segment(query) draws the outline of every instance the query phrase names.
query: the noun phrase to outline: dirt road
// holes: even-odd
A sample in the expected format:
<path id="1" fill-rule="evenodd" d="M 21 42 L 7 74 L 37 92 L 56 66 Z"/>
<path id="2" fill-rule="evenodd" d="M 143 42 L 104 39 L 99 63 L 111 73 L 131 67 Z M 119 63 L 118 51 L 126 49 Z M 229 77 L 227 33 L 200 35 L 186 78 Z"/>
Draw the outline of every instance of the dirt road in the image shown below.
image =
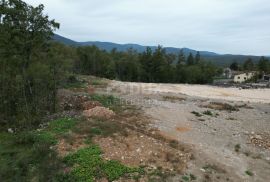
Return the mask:
<path id="1" fill-rule="evenodd" d="M 159 94 L 169 93 L 170 94 L 182 94 L 190 96 L 199 97 L 203 98 L 218 99 L 230 101 L 240 101 L 260 103 L 270 103 L 270 89 L 249 89 L 229 88 L 225 88 L 213 86 L 203 85 L 176 84 L 163 84 L 143 83 L 139 83 L 121 82 L 113 81 L 111 84 L 121 89 L 122 92 L 129 92 L 136 93 L 140 92 L 142 94 L 150 94 L 150 95 L 154 93 Z"/>
<path id="2" fill-rule="evenodd" d="M 128 100 L 133 104 L 135 104 L 144 110 L 146 115 L 152 120 L 152 126 L 157 128 L 167 137 L 173 138 L 192 147 L 194 151 L 194 159 L 190 163 L 186 173 L 194 174 L 198 181 L 267 181 L 270 177 L 270 98 L 270 89 L 259 90 L 240 90 L 236 88 L 222 88 L 209 86 L 193 85 L 155 84 L 127 83 L 111 81 L 108 92 L 115 92 L 121 97 Z M 179 181 L 178 178 L 173 181 Z"/>

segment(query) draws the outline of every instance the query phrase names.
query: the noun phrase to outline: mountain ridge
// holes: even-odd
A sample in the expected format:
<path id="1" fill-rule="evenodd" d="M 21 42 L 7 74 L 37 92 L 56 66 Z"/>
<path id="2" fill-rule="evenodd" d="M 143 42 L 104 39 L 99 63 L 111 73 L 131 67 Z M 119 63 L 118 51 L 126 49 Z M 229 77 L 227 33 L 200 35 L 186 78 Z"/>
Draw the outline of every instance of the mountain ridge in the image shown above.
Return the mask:
<path id="1" fill-rule="evenodd" d="M 146 50 L 147 47 L 149 47 L 153 50 L 154 50 L 158 47 L 156 46 L 145 46 L 137 44 L 130 43 L 126 44 L 121 44 L 110 42 L 93 41 L 79 42 L 67 38 L 57 34 L 54 34 L 53 39 L 54 40 L 70 46 L 96 46 L 101 49 L 103 50 L 110 51 L 115 48 L 119 51 L 126 51 L 131 48 L 135 50 L 140 53 Z M 204 51 L 199 51 L 202 58 L 210 62 L 220 65 L 227 66 L 233 62 L 237 62 L 241 64 L 247 60 L 249 58 L 251 58 L 255 63 L 259 61 L 260 57 L 261 56 L 245 55 L 221 54 L 215 53 L 216 52 Z M 187 56 L 191 53 L 194 55 L 197 53 L 197 50 L 186 48 L 164 47 L 167 53 L 178 54 L 182 49 L 186 57 Z"/>
<path id="2" fill-rule="evenodd" d="M 55 34 L 53 38 L 55 40 L 63 43 L 68 45 L 79 46 L 90 46 L 95 45 L 98 47 L 107 51 L 111 51 L 113 48 L 117 48 L 118 51 L 125 51 L 130 48 L 132 48 L 139 52 L 141 52 L 145 51 L 146 48 L 149 47 L 154 50 L 155 48 L 156 50 L 157 46 L 146 46 L 138 44 L 133 43 L 121 44 L 110 42 L 104 41 L 106 42 L 98 41 L 94 41 L 78 42 L 67 38 L 57 34 Z M 185 52 L 195 53 L 197 52 L 196 50 L 184 47 L 185 48 L 168 47 L 164 47 L 168 53 L 180 53 L 178 52 L 182 49 Z M 200 55 L 221 55 L 216 53 L 208 51 L 198 51 L 202 54 Z"/>

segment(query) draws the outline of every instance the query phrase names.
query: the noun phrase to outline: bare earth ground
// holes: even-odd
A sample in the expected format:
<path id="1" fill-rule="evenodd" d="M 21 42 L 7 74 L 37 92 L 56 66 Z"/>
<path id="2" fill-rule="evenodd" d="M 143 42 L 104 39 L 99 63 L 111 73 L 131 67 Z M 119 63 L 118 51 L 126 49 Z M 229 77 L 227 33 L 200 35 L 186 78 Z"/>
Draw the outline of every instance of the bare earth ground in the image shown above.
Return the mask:
<path id="1" fill-rule="evenodd" d="M 138 106 L 143 109 L 144 113 L 151 121 L 151 127 L 159 129 L 163 135 L 169 138 L 174 139 L 189 146 L 193 149 L 194 159 L 189 162 L 185 173 L 195 175 L 198 181 L 259 181 L 264 182 L 270 179 L 270 89 L 244 90 L 240 90 L 236 88 L 222 88 L 210 86 L 193 85 L 157 84 L 127 83 L 115 81 L 111 81 L 107 90 L 107 92 L 116 94 L 130 103 Z M 219 107 L 226 103 L 235 108 L 232 109 Z M 182 181 L 176 178 L 171 181 Z M 206 110 L 208 113 L 203 114 Z"/>

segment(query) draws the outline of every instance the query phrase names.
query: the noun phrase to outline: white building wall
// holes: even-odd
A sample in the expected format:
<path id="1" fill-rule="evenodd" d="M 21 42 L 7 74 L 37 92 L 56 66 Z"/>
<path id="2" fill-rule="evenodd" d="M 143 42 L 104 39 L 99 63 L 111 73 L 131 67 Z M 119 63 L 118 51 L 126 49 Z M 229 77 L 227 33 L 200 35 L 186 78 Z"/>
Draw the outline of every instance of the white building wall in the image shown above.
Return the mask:
<path id="1" fill-rule="evenodd" d="M 234 82 L 238 83 L 242 83 L 250 79 L 254 76 L 254 73 L 242 73 L 244 74 L 235 75 L 234 78 Z"/>

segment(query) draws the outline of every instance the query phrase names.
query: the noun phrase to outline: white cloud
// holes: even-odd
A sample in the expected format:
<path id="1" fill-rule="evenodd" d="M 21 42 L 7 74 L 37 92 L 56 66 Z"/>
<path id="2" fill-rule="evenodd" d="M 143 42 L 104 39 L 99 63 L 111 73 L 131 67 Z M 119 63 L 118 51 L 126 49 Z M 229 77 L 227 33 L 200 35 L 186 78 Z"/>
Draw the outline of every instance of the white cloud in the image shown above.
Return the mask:
<path id="1" fill-rule="evenodd" d="M 270 50 L 270 4 L 268 0 L 165 0 L 98 0 L 79 0 L 75 1 L 71 0 L 26 0 L 26 2 L 35 5 L 43 3 L 49 16 L 61 23 L 61 28 L 57 33 L 79 41 L 97 40 L 102 41 L 109 41 L 121 43 L 137 43 L 147 45 L 154 45 L 161 44 L 165 46 L 188 47 L 199 50 L 205 50 L 214 51 L 222 53 L 268 55 Z"/>

